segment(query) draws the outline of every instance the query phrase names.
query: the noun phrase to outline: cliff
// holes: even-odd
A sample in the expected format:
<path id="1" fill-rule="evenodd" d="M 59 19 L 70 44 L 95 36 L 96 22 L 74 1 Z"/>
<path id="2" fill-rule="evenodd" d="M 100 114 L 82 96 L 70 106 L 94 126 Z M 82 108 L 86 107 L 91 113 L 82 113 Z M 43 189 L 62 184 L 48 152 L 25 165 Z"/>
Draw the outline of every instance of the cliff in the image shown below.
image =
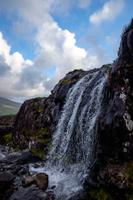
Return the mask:
<path id="1" fill-rule="evenodd" d="M 94 189 L 94 193 L 98 195 L 102 192 L 107 196 L 107 199 L 132 199 L 133 197 L 133 146 L 133 19 L 130 24 L 124 31 L 122 35 L 121 42 L 118 54 L 118 58 L 116 60 L 113 64 L 107 80 L 106 86 L 104 92 L 104 96 L 102 104 L 102 111 L 99 117 L 98 124 L 97 132 L 98 136 L 98 142 L 96 148 L 96 161 L 93 167 L 92 174 L 92 181 L 95 186 L 97 186 L 97 189 Z"/>

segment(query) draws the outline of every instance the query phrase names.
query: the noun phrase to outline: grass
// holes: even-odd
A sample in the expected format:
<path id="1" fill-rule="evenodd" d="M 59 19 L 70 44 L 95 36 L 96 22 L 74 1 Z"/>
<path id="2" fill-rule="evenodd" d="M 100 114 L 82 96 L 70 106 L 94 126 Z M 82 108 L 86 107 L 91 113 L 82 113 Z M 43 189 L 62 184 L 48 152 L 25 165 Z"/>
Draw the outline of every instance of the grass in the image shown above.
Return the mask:
<path id="1" fill-rule="evenodd" d="M 17 113 L 21 105 L 21 104 L 7 99 L 5 98 L 0 97 L 0 116 L 6 115 L 15 114 Z"/>

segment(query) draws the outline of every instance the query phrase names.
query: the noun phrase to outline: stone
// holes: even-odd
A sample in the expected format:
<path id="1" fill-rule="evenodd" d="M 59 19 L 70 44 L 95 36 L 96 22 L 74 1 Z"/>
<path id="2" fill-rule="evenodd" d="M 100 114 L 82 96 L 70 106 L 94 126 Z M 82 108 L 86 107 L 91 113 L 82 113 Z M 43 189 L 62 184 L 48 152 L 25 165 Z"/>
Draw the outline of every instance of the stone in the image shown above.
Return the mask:
<path id="1" fill-rule="evenodd" d="M 35 156 L 30 152 L 27 150 L 25 151 L 19 152 L 15 152 L 11 153 L 5 158 L 5 162 L 10 163 L 24 164 L 29 163 L 40 161 L 40 158 L 36 156 Z"/>
<path id="2" fill-rule="evenodd" d="M 13 176 L 14 175 L 8 172 L 0 172 L 0 190 L 5 189 L 10 186 L 10 185 L 13 181 L 15 177 Z"/>
<path id="3" fill-rule="evenodd" d="M 30 186 L 35 183 L 35 178 L 32 176 L 27 176 L 23 179 L 22 183 L 23 181 L 23 186 L 26 187 Z"/>
<path id="4" fill-rule="evenodd" d="M 8 198 L 12 192 L 13 190 L 13 181 L 15 177 L 10 173 L 8 172 L 0 172 L 0 198 L 1 200 L 5 200 L 8 199 Z"/>
<path id="5" fill-rule="evenodd" d="M 36 185 L 41 189 L 46 190 L 48 186 L 48 175 L 44 173 L 39 173 L 35 175 L 35 177 Z"/>
<path id="6" fill-rule="evenodd" d="M 47 194 L 41 190 L 37 188 L 37 187 L 33 185 L 33 186 L 26 188 L 19 188 L 19 190 L 15 192 L 14 193 L 10 198 L 9 200 L 49 200 L 49 198 Z"/>

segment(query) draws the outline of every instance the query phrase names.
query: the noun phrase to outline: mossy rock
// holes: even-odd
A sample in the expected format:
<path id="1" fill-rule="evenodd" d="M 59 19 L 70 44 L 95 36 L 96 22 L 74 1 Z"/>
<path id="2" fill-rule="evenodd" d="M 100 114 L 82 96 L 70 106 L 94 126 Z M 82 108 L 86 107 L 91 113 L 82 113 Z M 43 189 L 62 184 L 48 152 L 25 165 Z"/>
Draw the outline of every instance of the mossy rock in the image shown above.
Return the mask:
<path id="1" fill-rule="evenodd" d="M 20 143 L 18 143 L 17 148 L 20 149 L 30 148 L 30 149 L 33 154 L 41 158 L 41 159 L 45 158 L 45 156 L 47 153 L 51 143 L 51 133 L 49 128 L 47 127 L 46 127 L 39 129 L 34 131 L 34 132 L 30 130 L 25 129 L 25 128 L 22 130 L 23 134 L 24 141 L 20 141 Z M 33 144 L 31 144 L 31 147 L 29 147 L 29 143 L 30 141 L 32 142 L 33 140 Z M 26 147 L 25 144 L 25 140 L 26 142 Z"/>
<path id="2" fill-rule="evenodd" d="M 75 82 L 75 79 L 63 79 L 61 82 L 61 84 L 65 85 L 66 84 L 70 84 Z"/>
<path id="3" fill-rule="evenodd" d="M 12 133 L 8 133 L 3 136 L 3 137 L 6 144 L 11 144 L 12 142 Z"/>
<path id="4" fill-rule="evenodd" d="M 133 191 L 129 192 L 126 194 L 126 200 L 133 200 Z"/>
<path id="5" fill-rule="evenodd" d="M 94 200 L 113 200 L 112 196 L 111 195 L 106 189 L 102 188 L 97 188 L 99 189 L 91 189 L 89 192 L 90 197 Z"/>
<path id="6" fill-rule="evenodd" d="M 35 102 L 36 103 L 33 103 L 32 107 L 35 111 L 39 113 L 43 113 L 44 111 L 44 106 L 39 104 Z"/>
<path id="7" fill-rule="evenodd" d="M 126 163 L 125 168 L 125 172 L 124 173 L 125 179 L 131 190 L 132 188 L 133 190 L 133 161 L 132 161 L 128 163 Z"/>
<path id="8" fill-rule="evenodd" d="M 31 149 L 32 154 L 36 156 L 37 156 L 43 160 L 45 158 L 45 154 L 44 149 L 37 149 L 33 147 Z"/>

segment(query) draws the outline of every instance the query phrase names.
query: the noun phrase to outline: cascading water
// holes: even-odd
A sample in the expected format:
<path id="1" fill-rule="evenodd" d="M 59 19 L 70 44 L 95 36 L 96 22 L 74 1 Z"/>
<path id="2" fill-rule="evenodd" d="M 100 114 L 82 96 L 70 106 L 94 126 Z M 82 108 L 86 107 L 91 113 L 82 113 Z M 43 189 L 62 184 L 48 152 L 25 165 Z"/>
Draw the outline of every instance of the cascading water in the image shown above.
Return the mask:
<path id="1" fill-rule="evenodd" d="M 71 198 L 78 192 L 82 191 L 82 186 L 84 181 L 86 177 L 89 173 L 89 169 L 92 163 L 93 159 L 93 149 L 96 137 L 96 125 L 97 119 L 99 115 L 101 107 L 102 95 L 103 90 L 106 80 L 106 72 L 101 71 L 89 73 L 80 80 L 70 89 L 66 98 L 66 102 L 63 109 L 60 119 L 57 126 L 57 129 L 53 135 L 52 149 L 51 150 L 48 157 L 48 161 L 44 170 L 49 176 L 50 182 L 50 186 L 55 186 L 55 191 L 56 199 L 61 200 L 66 200 Z"/>

